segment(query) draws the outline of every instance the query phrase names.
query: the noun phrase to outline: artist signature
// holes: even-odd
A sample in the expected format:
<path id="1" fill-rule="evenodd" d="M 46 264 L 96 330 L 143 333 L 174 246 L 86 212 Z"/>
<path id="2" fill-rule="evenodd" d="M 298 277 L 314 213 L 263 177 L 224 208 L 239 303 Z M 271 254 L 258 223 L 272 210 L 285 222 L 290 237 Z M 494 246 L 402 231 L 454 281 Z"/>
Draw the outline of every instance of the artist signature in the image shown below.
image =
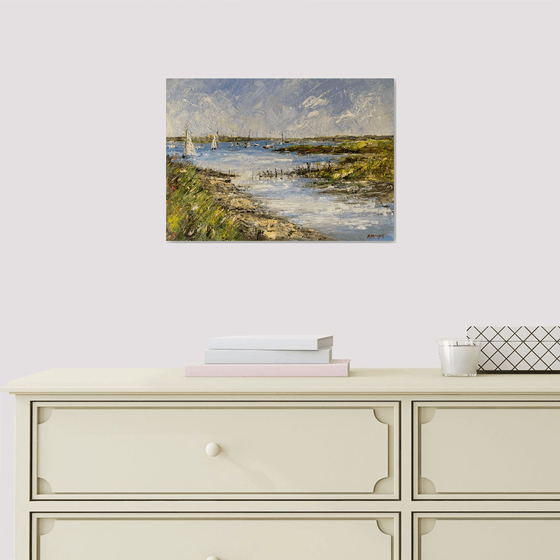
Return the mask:
<path id="1" fill-rule="evenodd" d="M 385 237 L 385 234 L 368 234 L 367 237 L 367 239 L 373 238 L 374 239 L 381 239 Z"/>

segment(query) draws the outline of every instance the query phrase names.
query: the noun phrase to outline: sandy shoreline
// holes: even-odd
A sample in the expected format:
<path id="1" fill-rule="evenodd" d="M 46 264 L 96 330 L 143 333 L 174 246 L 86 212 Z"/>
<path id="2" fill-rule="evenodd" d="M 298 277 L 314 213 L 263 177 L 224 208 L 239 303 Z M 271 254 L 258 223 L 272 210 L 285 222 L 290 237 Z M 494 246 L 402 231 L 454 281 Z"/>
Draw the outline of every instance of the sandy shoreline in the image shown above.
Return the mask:
<path id="1" fill-rule="evenodd" d="M 235 224 L 242 233 L 245 240 L 254 241 L 288 241 L 334 240 L 329 237 L 314 230 L 293 224 L 284 218 L 274 214 L 263 207 L 254 196 L 232 183 L 232 179 L 229 175 L 212 170 L 197 168 L 197 174 L 205 189 L 216 203 L 227 211 L 229 219 L 235 220 Z"/>

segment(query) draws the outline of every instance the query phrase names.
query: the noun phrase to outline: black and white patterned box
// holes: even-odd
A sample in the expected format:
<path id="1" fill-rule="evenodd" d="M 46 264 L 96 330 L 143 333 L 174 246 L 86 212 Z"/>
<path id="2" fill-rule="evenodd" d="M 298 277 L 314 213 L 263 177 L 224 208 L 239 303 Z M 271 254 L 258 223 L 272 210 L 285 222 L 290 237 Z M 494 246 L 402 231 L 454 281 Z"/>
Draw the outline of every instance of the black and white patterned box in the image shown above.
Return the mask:
<path id="1" fill-rule="evenodd" d="M 472 326 L 467 328 L 467 338 L 481 340 L 482 344 L 478 368 L 479 372 L 551 372 L 560 373 L 560 326 L 541 326 L 533 327 L 521 326 L 517 327 L 507 326 L 488 326 L 482 327 Z"/>

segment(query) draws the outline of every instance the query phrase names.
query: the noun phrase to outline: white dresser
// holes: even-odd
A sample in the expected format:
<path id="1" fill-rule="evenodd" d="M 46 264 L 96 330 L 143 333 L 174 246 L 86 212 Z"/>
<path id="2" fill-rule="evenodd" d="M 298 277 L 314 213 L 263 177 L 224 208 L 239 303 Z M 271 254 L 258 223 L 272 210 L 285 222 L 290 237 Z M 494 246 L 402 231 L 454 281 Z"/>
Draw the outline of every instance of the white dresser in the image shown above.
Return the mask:
<path id="1" fill-rule="evenodd" d="M 182 369 L 55 369 L 10 382 L 3 390 L 16 394 L 16 560 L 339 560 L 353 557 L 383 560 L 559 560 L 560 551 L 560 375 L 487 375 L 474 378 L 444 378 L 438 370 L 353 370 L 349 378 L 184 378 Z"/>

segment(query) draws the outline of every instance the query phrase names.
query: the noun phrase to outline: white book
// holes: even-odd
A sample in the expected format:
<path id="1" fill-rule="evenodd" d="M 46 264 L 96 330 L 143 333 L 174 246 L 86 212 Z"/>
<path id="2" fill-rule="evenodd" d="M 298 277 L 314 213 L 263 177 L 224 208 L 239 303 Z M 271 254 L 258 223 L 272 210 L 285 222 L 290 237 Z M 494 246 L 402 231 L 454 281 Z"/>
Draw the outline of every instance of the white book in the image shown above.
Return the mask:
<path id="1" fill-rule="evenodd" d="M 252 336 L 239 336 L 215 337 L 209 339 L 209 349 L 227 349 L 254 350 L 316 350 L 333 346 L 333 335 L 254 335 Z"/>
<path id="2" fill-rule="evenodd" d="M 205 351 L 205 364 L 329 364 L 332 359 L 332 347 L 316 350 L 223 350 L 215 349 Z"/>

